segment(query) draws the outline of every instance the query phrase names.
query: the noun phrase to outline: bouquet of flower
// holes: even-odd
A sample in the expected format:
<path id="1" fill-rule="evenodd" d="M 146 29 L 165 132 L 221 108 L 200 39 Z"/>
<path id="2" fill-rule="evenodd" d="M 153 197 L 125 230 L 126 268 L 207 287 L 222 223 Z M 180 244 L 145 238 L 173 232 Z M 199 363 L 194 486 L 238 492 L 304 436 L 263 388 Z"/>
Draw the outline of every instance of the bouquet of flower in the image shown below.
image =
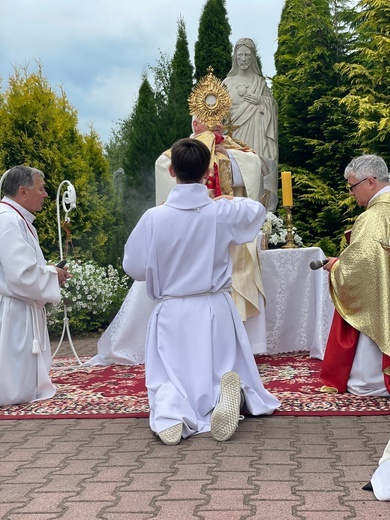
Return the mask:
<path id="1" fill-rule="evenodd" d="M 62 297 L 62 303 L 55 305 L 49 305 L 47 309 L 48 328 L 51 333 L 60 333 L 63 325 L 63 303 L 67 306 L 70 327 L 77 333 L 91 331 L 109 323 L 114 314 L 119 308 L 129 289 L 129 278 L 125 275 L 120 275 L 117 269 L 110 265 L 106 268 L 99 266 L 91 260 L 83 263 L 72 260 L 68 261 L 69 271 L 74 277 L 68 279 L 65 285 L 61 287 Z"/>
<path id="2" fill-rule="evenodd" d="M 282 218 L 277 216 L 273 213 L 269 211 L 266 215 L 266 219 L 264 223 L 262 228 L 262 232 L 266 235 L 268 239 L 268 243 L 273 245 L 286 244 L 287 230 L 284 225 L 284 222 Z M 296 228 L 293 226 L 292 230 L 294 237 L 294 241 L 298 247 L 302 247 L 303 245 L 301 237 L 296 233 Z"/>

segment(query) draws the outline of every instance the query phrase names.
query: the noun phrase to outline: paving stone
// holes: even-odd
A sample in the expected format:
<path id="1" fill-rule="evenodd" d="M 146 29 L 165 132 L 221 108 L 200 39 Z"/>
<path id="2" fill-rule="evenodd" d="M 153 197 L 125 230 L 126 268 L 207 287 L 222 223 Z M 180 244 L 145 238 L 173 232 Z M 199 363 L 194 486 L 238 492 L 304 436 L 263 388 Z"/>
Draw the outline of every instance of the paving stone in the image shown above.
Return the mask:
<path id="1" fill-rule="evenodd" d="M 253 520 L 369 520 L 390 518 L 390 503 L 377 502 L 374 495 L 361 489 L 373 473 L 389 437 L 390 416 L 351 416 L 297 417 L 277 416 L 249 417 L 241 422 L 235 435 L 227 442 L 216 442 L 209 433 L 193 436 L 172 447 L 166 446 L 150 431 L 148 419 L 98 419 L 20 420 L 0 421 L 0 518 L 7 520 L 147 520 L 155 519 Z M 96 352 L 96 337 L 95 342 L 91 355 Z"/>
<path id="2" fill-rule="evenodd" d="M 176 500 L 178 501 L 166 502 L 164 503 L 159 501 L 157 502 L 158 508 L 158 514 L 153 518 L 158 518 L 158 520 L 181 520 L 200 519 L 200 516 L 194 512 L 199 505 L 203 505 L 201 501 L 185 500 Z M 221 517 L 220 516 L 221 520 L 226 517 Z"/>
<path id="3" fill-rule="evenodd" d="M 194 500 L 192 499 L 199 500 L 205 497 L 202 491 L 203 483 L 198 480 L 190 480 L 186 481 L 169 481 L 169 489 L 164 493 L 166 494 L 160 496 L 158 500 Z"/>
<path id="4" fill-rule="evenodd" d="M 372 502 L 362 501 L 354 502 L 353 507 L 355 514 L 356 519 L 365 519 L 370 520 L 375 519 L 388 520 L 390 517 L 390 502 L 382 502 L 376 500 Z"/>
<path id="5" fill-rule="evenodd" d="M 299 482 L 295 486 L 295 490 L 298 494 L 302 491 L 310 491 L 314 492 L 321 491 L 333 491 L 337 493 L 343 493 L 345 489 L 341 484 L 336 481 L 340 480 L 339 475 L 328 473 L 321 474 L 315 473 L 305 473 L 300 475 Z"/>
<path id="6" fill-rule="evenodd" d="M 106 502 L 75 502 L 67 501 L 63 506 L 63 512 L 59 518 L 62 520 L 90 520 L 94 519 L 103 518 L 100 513 L 106 509 L 110 504 Z M 10 519 L 12 520 L 27 520 L 25 516 L 20 518 Z M 33 517 L 29 517 L 28 520 L 37 520 Z M 45 520 L 51 520 L 51 518 L 46 517 Z"/>
<path id="7" fill-rule="evenodd" d="M 159 493 L 166 491 L 171 484 L 170 484 L 168 480 L 171 473 L 163 474 L 165 473 L 134 473 L 128 478 L 128 482 L 120 488 L 120 492 L 135 491 L 155 491 Z"/>
<path id="8" fill-rule="evenodd" d="M 266 480 L 273 480 L 290 481 L 297 480 L 294 476 L 295 470 L 297 467 L 297 465 L 293 463 L 289 464 L 281 464 L 277 465 L 269 464 L 260 464 L 254 463 L 253 465 L 256 469 L 259 474 L 260 475 L 251 477 L 251 482 L 256 483 Z"/>
<path id="9" fill-rule="evenodd" d="M 95 482 L 112 482 L 125 483 L 130 482 L 133 475 L 133 470 L 136 467 L 128 466 L 112 467 L 97 464 L 91 477 L 86 477 L 85 481 L 93 480 Z"/>
<path id="10" fill-rule="evenodd" d="M 206 508 L 200 507 L 199 510 L 201 512 L 205 509 L 207 510 L 230 511 L 241 509 L 245 511 L 250 510 L 250 506 L 246 506 L 244 503 L 246 493 L 241 490 L 230 490 L 221 489 L 217 490 L 213 490 L 210 494 L 210 498 Z"/>
<path id="11" fill-rule="evenodd" d="M 344 483 L 348 482 L 348 484 L 358 482 L 365 483 L 369 481 L 372 475 L 373 471 L 366 466 L 343 466 L 342 471 L 343 475 L 340 478 L 340 483 Z"/>
<path id="12" fill-rule="evenodd" d="M 128 512 L 133 513 L 152 513 L 155 511 L 155 507 L 154 503 L 159 499 L 162 494 L 151 491 L 141 491 L 139 492 L 124 492 L 120 494 L 119 499 L 116 505 L 107 508 L 107 513 L 124 513 Z"/>
<path id="13" fill-rule="evenodd" d="M 116 499 L 115 496 L 115 492 L 117 489 L 117 482 L 106 482 L 102 483 L 83 481 L 80 483 L 81 489 L 77 495 L 77 500 L 86 501 L 100 501 L 107 502 L 112 501 L 113 503 Z"/>
<path id="14" fill-rule="evenodd" d="M 168 458 L 164 459 L 150 459 L 144 460 L 139 462 L 139 466 L 133 470 L 134 473 L 141 472 L 139 473 L 152 472 L 167 473 L 172 472 L 170 473 L 174 474 L 176 470 L 175 468 L 176 464 L 175 458 L 174 460 Z"/>
<path id="15" fill-rule="evenodd" d="M 291 493 L 291 482 L 275 481 L 264 481 L 259 483 L 259 493 L 255 496 L 251 496 L 250 501 L 267 500 L 287 500 L 300 501 L 299 497 L 295 496 Z"/>
<path id="16" fill-rule="evenodd" d="M 44 468 L 24 467 L 17 475 L 7 478 L 3 480 L 3 484 L 13 484 L 11 485 L 20 484 L 26 484 L 28 485 L 32 483 L 35 487 L 42 484 L 46 483 L 48 478 L 52 472 L 52 469 L 48 468 Z"/>
<path id="17" fill-rule="evenodd" d="M 257 486 L 252 482 L 250 480 L 252 476 L 251 472 L 247 471 L 213 471 L 213 482 L 207 485 L 207 493 L 215 489 L 243 489 L 248 491 L 246 492 L 251 492 L 251 487 L 253 491 Z"/>
<path id="18" fill-rule="evenodd" d="M 311 473 L 320 472 L 330 472 L 334 473 L 337 470 L 335 460 L 333 459 L 327 459 L 325 458 L 316 460 L 312 458 L 300 458 L 297 467 L 295 475 L 299 475 L 300 473 L 307 472 Z"/>
<path id="19" fill-rule="evenodd" d="M 25 449 L 24 446 L 18 446 L 16 450 L 14 446 L 9 452 L 7 451 L 4 455 L 0 455 L 0 461 L 18 461 L 21 463 L 28 463 L 32 461 L 36 458 L 38 454 L 45 450 L 46 454 L 48 449 L 43 447 L 39 449 L 36 448 L 32 449 Z"/>
<path id="20" fill-rule="evenodd" d="M 324 510 L 345 512 L 349 511 L 348 506 L 342 505 L 342 499 L 345 494 L 345 489 L 344 492 L 339 493 L 315 491 L 316 492 L 306 491 L 300 491 L 298 495 L 304 499 L 304 504 L 297 507 L 298 512 L 313 511 L 319 511 Z"/>
<path id="21" fill-rule="evenodd" d="M 216 467 L 217 471 L 224 471 L 233 468 L 237 471 L 245 471 L 249 466 L 252 460 L 250 457 L 222 457 L 221 455 L 217 455 L 217 461 L 218 463 Z"/>
<path id="22" fill-rule="evenodd" d="M 36 487 L 35 491 L 49 493 L 66 492 L 77 493 L 81 491 L 81 483 L 84 477 L 72 475 L 56 475 L 52 474 L 47 477 L 44 483 Z"/>
<path id="23" fill-rule="evenodd" d="M 34 493 L 30 500 L 22 507 L 18 508 L 18 512 L 23 513 L 27 519 L 31 514 L 51 513 L 52 518 L 56 514 L 61 513 L 63 509 L 62 504 L 63 501 L 73 496 L 72 493 L 63 492 L 49 493 Z"/>
<path id="24" fill-rule="evenodd" d="M 92 475 L 98 471 L 96 468 L 98 466 L 99 462 L 95 460 L 85 460 L 81 461 L 66 457 L 59 461 L 53 466 L 60 466 L 55 469 L 54 474 L 59 475 L 78 475 L 87 476 Z M 47 468 L 51 458 L 53 460 L 55 456 L 49 455 L 49 460 L 41 456 L 38 460 L 38 466 L 40 465 Z M 64 457 L 60 453 L 59 457 Z"/>
<path id="25" fill-rule="evenodd" d="M 256 518 L 251 511 L 245 510 L 220 511 L 207 511 L 203 510 L 200 516 L 195 517 L 204 520 L 243 520 L 251 518 Z M 258 518 L 264 518 L 259 516 Z"/>
<path id="26" fill-rule="evenodd" d="M 104 515 L 101 517 L 105 520 L 149 520 L 153 518 L 157 518 L 156 516 L 145 513 L 111 513 L 104 512 Z"/>

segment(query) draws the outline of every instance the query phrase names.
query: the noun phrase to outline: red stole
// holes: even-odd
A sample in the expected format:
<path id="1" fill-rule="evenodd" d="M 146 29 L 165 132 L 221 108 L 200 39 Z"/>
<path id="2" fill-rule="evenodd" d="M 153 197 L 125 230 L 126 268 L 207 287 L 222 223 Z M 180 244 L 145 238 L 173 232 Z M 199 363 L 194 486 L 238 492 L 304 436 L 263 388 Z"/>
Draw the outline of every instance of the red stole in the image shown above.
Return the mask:
<path id="1" fill-rule="evenodd" d="M 217 162 L 214 162 L 213 167 L 213 173 L 209 175 L 206 181 L 206 185 L 210 191 L 211 189 L 215 198 L 223 194 L 221 189 L 218 168 Z M 223 137 L 218 134 L 214 134 L 215 138 L 215 145 L 220 143 L 224 141 L 224 137 Z"/>

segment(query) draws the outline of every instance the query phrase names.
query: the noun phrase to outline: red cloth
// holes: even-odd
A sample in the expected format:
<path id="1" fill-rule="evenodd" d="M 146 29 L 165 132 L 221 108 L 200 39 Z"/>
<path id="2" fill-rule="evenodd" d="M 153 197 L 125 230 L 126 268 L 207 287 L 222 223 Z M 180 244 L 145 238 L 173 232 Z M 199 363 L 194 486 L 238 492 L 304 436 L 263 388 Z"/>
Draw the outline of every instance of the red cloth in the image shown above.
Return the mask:
<path id="1" fill-rule="evenodd" d="M 382 366 L 382 370 L 384 370 L 390 368 L 390 356 L 383 354 Z M 390 393 L 390 375 L 384 373 L 384 380 L 387 391 Z"/>
<path id="2" fill-rule="evenodd" d="M 325 385 L 337 389 L 339 393 L 344 393 L 347 389 L 347 385 L 355 354 L 360 332 L 347 323 L 335 309 L 335 311 L 328 339 L 321 371 L 321 379 Z M 390 367 L 390 357 L 383 353 L 382 370 Z M 384 381 L 386 387 L 390 394 L 390 376 L 384 373 Z"/>
<path id="3" fill-rule="evenodd" d="M 208 189 L 213 191 L 213 197 L 217 197 L 223 194 L 221 189 L 218 168 L 217 163 L 214 163 L 213 168 L 213 174 L 209 175 L 206 181 L 206 186 L 207 184 Z M 224 141 L 224 137 L 223 137 L 218 134 L 214 134 L 215 138 L 215 145 L 219 144 Z"/>
<path id="4" fill-rule="evenodd" d="M 325 351 L 321 372 L 321 378 L 324 385 L 335 388 L 341 393 L 346 393 L 347 385 L 355 354 L 359 336 L 359 332 L 348 324 L 335 309 L 333 319 Z"/>

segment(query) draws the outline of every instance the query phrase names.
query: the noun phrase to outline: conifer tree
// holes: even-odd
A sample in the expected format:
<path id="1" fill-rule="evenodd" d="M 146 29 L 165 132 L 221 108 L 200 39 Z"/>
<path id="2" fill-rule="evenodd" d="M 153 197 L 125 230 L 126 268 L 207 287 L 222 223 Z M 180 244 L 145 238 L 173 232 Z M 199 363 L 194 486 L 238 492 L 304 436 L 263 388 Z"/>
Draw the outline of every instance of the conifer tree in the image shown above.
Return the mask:
<path id="1" fill-rule="evenodd" d="M 198 39 L 195 45 L 195 77 L 197 81 L 202 77 L 206 75 L 208 67 L 212 66 L 214 70 L 214 75 L 220 79 L 224 79 L 231 68 L 232 62 L 232 45 L 230 41 L 231 29 L 226 8 L 226 0 L 207 0 L 204 6 L 200 19 L 198 31 Z"/>
<path id="2" fill-rule="evenodd" d="M 338 83 L 334 68 L 337 58 L 336 40 L 331 20 L 328 0 L 314 0 L 309 3 L 304 0 L 286 0 L 282 13 L 278 31 L 278 48 L 275 54 L 276 74 L 273 79 L 273 93 L 279 104 L 279 140 L 281 161 L 293 165 L 308 166 L 312 161 L 318 139 L 325 141 L 321 127 L 326 115 L 326 106 L 320 103 L 321 99 L 327 96 Z"/>
<path id="3" fill-rule="evenodd" d="M 124 195 L 123 208 L 128 228 L 130 231 L 142 214 L 148 208 L 154 206 L 155 200 L 154 175 L 154 165 L 162 149 L 155 96 L 148 79 L 147 74 L 143 73 L 137 101 L 128 122 L 128 135 L 123 158 L 124 180 Z"/>
<path id="4" fill-rule="evenodd" d="M 164 148 L 168 148 L 177 140 L 188 135 L 191 130 L 191 117 L 189 113 L 188 100 L 193 84 L 193 67 L 191 63 L 184 19 L 180 17 L 178 21 L 178 28 L 176 46 L 175 52 L 171 64 L 171 70 L 166 115 L 166 120 L 161 120 L 162 128 L 166 130 L 162 135 L 166 134 L 167 139 Z"/>
<path id="5" fill-rule="evenodd" d="M 348 86 L 337 69 L 338 62 L 346 58 L 348 51 L 345 14 L 347 1 L 314 0 L 309 3 L 304 0 L 286 0 L 278 30 L 278 48 L 275 56 L 276 74 L 273 79 L 273 93 L 279 104 L 279 136 L 280 158 L 285 167 L 296 172 L 296 203 L 294 208 L 295 220 L 299 225 L 299 232 L 306 238 L 311 237 L 311 245 L 327 245 L 327 250 L 334 253 L 341 243 L 340 234 L 343 230 L 343 220 L 346 216 L 346 209 L 350 207 L 350 199 L 344 189 L 343 169 L 355 151 L 350 137 L 355 130 L 345 108 L 341 107 L 339 101 Z"/>
<path id="6" fill-rule="evenodd" d="M 390 158 L 390 88 L 389 84 L 390 72 L 390 2 L 386 0 L 359 0 L 353 22 L 355 33 L 349 58 L 340 67 L 350 86 L 349 90 L 342 101 L 344 105 L 357 125 L 357 131 L 354 140 L 354 145 L 364 153 L 375 153 L 380 155 L 388 162 Z"/>

